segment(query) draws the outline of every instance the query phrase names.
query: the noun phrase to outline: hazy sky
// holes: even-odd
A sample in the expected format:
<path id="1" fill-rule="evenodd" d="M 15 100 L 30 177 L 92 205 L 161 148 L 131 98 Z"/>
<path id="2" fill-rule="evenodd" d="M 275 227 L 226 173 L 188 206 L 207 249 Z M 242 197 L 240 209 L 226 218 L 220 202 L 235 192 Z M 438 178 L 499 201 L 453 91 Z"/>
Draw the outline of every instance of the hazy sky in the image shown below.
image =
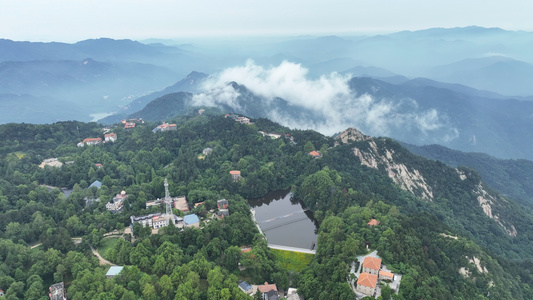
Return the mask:
<path id="1" fill-rule="evenodd" d="M 43 0 L 0 0 L 0 38 L 17 40 L 74 42 L 82 39 L 103 37 L 141 39 L 150 38 L 168 38 L 202 36 L 262 35 L 343 34 L 367 32 L 375 33 L 422 29 L 433 27 L 459 27 L 473 25 L 489 27 L 501 27 L 505 29 L 533 31 L 533 1 L 521 0 L 386 0 L 271 0 L 265 1 L 255 0 Z"/>

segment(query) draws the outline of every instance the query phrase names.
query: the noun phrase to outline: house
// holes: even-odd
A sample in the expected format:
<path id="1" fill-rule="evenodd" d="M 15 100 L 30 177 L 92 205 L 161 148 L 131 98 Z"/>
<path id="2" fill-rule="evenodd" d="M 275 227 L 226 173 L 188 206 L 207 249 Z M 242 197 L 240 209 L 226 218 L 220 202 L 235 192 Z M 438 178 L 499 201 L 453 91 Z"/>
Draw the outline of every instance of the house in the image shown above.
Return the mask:
<path id="1" fill-rule="evenodd" d="M 0 297 L 3 297 L 5 294 L 3 290 L 1 288 L 0 290 Z"/>
<path id="2" fill-rule="evenodd" d="M 233 170 L 229 172 L 231 173 L 230 174 L 232 178 L 232 179 L 234 182 L 238 182 L 241 178 L 241 171 L 237 170 Z"/>
<path id="3" fill-rule="evenodd" d="M 378 276 L 373 274 L 365 273 L 361 273 L 358 278 L 356 290 L 367 295 L 372 296 L 374 295 L 376 286 L 377 284 Z"/>
<path id="4" fill-rule="evenodd" d="M 120 273 L 124 267 L 122 266 L 111 266 L 107 273 L 106 274 L 106 278 L 112 278 Z"/>
<path id="5" fill-rule="evenodd" d="M 161 132 L 166 131 L 175 131 L 177 130 L 177 126 L 178 125 L 174 124 L 163 123 L 163 124 L 158 126 L 152 130 L 154 134 L 155 133 L 161 131 Z"/>
<path id="6" fill-rule="evenodd" d="M 202 152 L 203 154 L 207 156 L 208 155 L 212 153 L 213 149 L 209 147 L 207 148 L 205 148 Z"/>
<path id="7" fill-rule="evenodd" d="M 137 123 L 131 122 L 125 122 L 124 125 L 124 129 L 126 129 L 135 128 L 136 124 Z"/>
<path id="8" fill-rule="evenodd" d="M 267 136 L 268 136 L 272 139 L 277 139 L 281 137 L 282 135 L 283 134 L 275 133 L 268 133 Z"/>
<path id="9" fill-rule="evenodd" d="M 252 251 L 252 247 L 250 246 L 244 246 L 242 247 L 241 248 L 241 253 L 246 253 Z"/>
<path id="10" fill-rule="evenodd" d="M 97 163 L 96 162 L 95 167 L 100 168 L 104 167 L 103 166 L 101 163 Z"/>
<path id="11" fill-rule="evenodd" d="M 38 166 L 41 168 L 43 168 L 46 166 L 55 167 L 60 168 L 58 167 L 62 167 L 63 163 L 61 162 L 56 158 L 47 158 L 49 159 L 44 159 L 42 163 Z"/>
<path id="12" fill-rule="evenodd" d="M 49 298 L 52 300 L 65 300 L 66 298 L 65 294 L 64 283 L 62 282 L 51 285 L 49 288 Z"/>
<path id="13" fill-rule="evenodd" d="M 100 138 L 87 138 L 83 140 L 83 143 L 86 145 L 96 145 L 102 142 L 102 139 Z"/>
<path id="14" fill-rule="evenodd" d="M 117 139 L 117 135 L 114 133 L 108 133 L 110 134 L 105 134 L 104 138 L 105 142 L 115 142 Z"/>
<path id="15" fill-rule="evenodd" d="M 379 279 L 382 280 L 388 280 L 393 281 L 394 279 L 394 273 L 388 272 L 389 271 L 380 270 L 378 276 Z"/>
<path id="16" fill-rule="evenodd" d="M 221 199 L 217 201 L 217 208 L 220 209 L 228 209 L 228 200 L 224 199 Z"/>
<path id="17" fill-rule="evenodd" d="M 375 219 L 371 219 L 367 224 L 370 226 L 376 226 L 380 224 L 380 221 L 379 221 Z"/>
<path id="18" fill-rule="evenodd" d="M 196 208 L 201 205 L 204 205 L 204 202 L 206 201 L 202 202 L 195 203 L 194 207 L 195 205 L 195 209 Z"/>
<path id="19" fill-rule="evenodd" d="M 106 209 L 111 212 L 114 213 L 121 212 L 123 208 L 123 204 L 124 200 L 130 195 L 127 195 L 125 191 L 120 192 L 122 193 L 116 195 L 112 200 L 112 201 L 107 203 L 106 205 Z"/>
<path id="20" fill-rule="evenodd" d="M 310 155 L 315 158 L 319 158 L 323 156 L 322 155 L 320 152 L 316 151 L 313 151 L 309 152 L 309 154 Z"/>
<path id="21" fill-rule="evenodd" d="M 192 227 L 199 228 L 199 221 L 200 223 L 198 216 L 195 214 L 192 214 L 184 216 L 183 221 L 186 227 Z"/>
<path id="22" fill-rule="evenodd" d="M 99 189 L 101 188 L 102 184 L 103 183 L 97 180 L 95 180 L 88 188 L 90 189 L 91 187 L 95 187 Z"/>
<path id="23" fill-rule="evenodd" d="M 236 122 L 241 122 L 239 123 L 250 125 L 254 123 L 251 123 L 249 118 L 241 116 L 235 116 L 234 119 Z"/>
<path id="24" fill-rule="evenodd" d="M 362 266 L 362 272 L 369 273 L 377 276 L 381 268 L 381 265 L 382 259 L 380 258 L 368 256 L 364 259 Z"/>
<path id="25" fill-rule="evenodd" d="M 253 289 L 251 285 L 245 281 L 239 281 L 238 284 L 239 288 L 244 292 L 249 295 L 251 295 L 253 291 Z"/>
<path id="26" fill-rule="evenodd" d="M 227 209 L 219 209 L 219 211 L 217 213 L 218 217 L 223 218 L 227 216 L 229 216 L 229 210 Z"/>
<path id="27" fill-rule="evenodd" d="M 258 285 L 257 288 L 260 292 L 262 295 L 264 300 L 270 300 L 279 299 L 278 295 L 278 291 L 276 285 L 277 284 L 268 284 L 268 282 L 266 282 L 262 285 Z"/>
<path id="28" fill-rule="evenodd" d="M 183 212 L 187 212 L 190 210 L 185 196 L 181 196 L 173 198 L 173 203 L 175 208 Z"/>

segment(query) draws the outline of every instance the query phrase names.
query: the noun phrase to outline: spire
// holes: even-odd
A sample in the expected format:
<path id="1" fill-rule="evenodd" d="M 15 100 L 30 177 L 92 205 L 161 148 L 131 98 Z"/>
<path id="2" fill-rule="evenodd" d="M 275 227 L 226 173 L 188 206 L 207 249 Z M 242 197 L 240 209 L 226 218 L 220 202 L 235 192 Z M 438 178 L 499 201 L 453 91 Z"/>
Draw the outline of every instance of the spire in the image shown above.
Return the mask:
<path id="1" fill-rule="evenodd" d="M 169 187 L 168 181 L 165 177 L 164 183 L 165 191 L 165 197 L 164 201 L 166 206 L 166 213 L 167 217 L 172 219 L 172 222 L 175 222 L 173 221 L 172 208 L 172 199 L 169 194 L 168 185 Z"/>

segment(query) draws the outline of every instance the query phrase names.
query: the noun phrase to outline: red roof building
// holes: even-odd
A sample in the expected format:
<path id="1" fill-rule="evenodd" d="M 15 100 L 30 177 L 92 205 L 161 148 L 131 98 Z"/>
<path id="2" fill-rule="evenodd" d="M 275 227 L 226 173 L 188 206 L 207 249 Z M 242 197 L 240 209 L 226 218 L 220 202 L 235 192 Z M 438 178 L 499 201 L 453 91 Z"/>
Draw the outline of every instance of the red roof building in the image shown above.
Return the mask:
<path id="1" fill-rule="evenodd" d="M 316 151 L 312 151 L 308 153 L 310 154 L 309 155 L 313 156 L 315 158 L 320 158 L 322 156 L 320 152 Z"/>
<path id="2" fill-rule="evenodd" d="M 277 291 L 277 289 L 276 284 L 268 284 L 268 282 L 265 282 L 264 285 L 258 285 L 257 288 L 262 294 L 268 293 L 269 291 L 274 290 L 276 293 Z"/>
<path id="3" fill-rule="evenodd" d="M 379 221 L 375 219 L 371 219 L 367 224 L 370 226 L 376 226 L 380 224 L 380 221 Z"/>
<path id="4" fill-rule="evenodd" d="M 361 292 L 368 295 L 373 296 L 374 294 L 377 283 L 378 277 L 377 275 L 366 273 L 361 273 L 359 276 L 357 283 L 357 291 Z"/>
<path id="5" fill-rule="evenodd" d="M 362 272 L 364 272 L 372 274 L 377 276 L 381 267 L 382 259 L 380 258 L 367 256 L 364 260 L 362 266 L 363 267 Z"/>

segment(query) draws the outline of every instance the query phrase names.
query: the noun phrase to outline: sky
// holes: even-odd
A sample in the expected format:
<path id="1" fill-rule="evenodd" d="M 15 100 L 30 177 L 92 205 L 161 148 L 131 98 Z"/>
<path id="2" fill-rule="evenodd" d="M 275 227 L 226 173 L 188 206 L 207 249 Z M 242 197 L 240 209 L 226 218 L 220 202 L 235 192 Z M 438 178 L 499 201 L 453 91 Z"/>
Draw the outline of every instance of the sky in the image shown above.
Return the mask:
<path id="1" fill-rule="evenodd" d="M 135 39 L 234 36 L 265 36 L 318 35 L 335 34 L 344 35 L 366 33 L 385 33 L 406 30 L 415 30 L 436 27 L 460 27 L 474 25 L 488 27 L 500 27 L 505 29 L 533 31 L 533 1 L 517 0 L 446 0 L 319 0 L 179 0 L 0 0 L 0 37 L 14 40 L 74 42 L 85 39 L 102 37 Z"/>

